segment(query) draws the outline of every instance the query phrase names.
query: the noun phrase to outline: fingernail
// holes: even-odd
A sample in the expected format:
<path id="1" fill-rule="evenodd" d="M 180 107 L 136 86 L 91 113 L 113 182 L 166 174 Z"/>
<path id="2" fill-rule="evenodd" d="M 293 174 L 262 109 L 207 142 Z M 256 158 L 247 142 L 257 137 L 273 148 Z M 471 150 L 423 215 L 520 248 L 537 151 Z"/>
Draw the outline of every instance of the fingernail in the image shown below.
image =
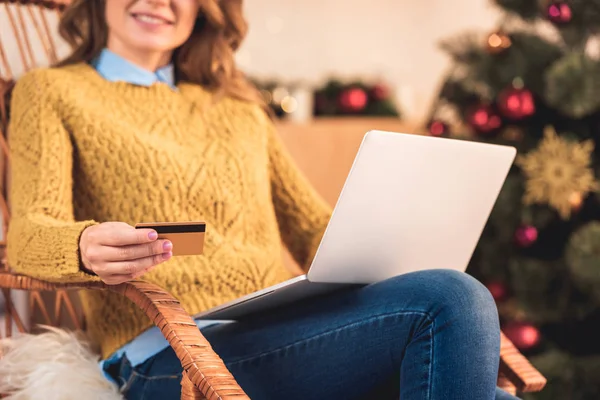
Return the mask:
<path id="1" fill-rule="evenodd" d="M 173 246 L 172 247 L 172 243 L 169 241 L 165 241 L 163 244 L 163 250 L 166 252 L 171 251 Z"/>
<path id="2" fill-rule="evenodd" d="M 158 237 L 158 235 L 156 231 L 151 231 L 148 235 L 149 239 L 152 240 L 156 240 Z"/>
<path id="3" fill-rule="evenodd" d="M 170 259 L 172 256 L 172 252 L 170 251 L 166 253 L 163 253 L 163 258 L 166 260 Z"/>

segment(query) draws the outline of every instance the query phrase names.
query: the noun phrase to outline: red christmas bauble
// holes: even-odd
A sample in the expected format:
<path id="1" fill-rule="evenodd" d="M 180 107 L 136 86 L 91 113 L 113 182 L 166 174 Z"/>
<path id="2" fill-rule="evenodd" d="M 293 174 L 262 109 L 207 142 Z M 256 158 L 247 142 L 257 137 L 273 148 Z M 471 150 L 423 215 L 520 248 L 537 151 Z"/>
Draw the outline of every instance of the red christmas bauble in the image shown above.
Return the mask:
<path id="1" fill-rule="evenodd" d="M 429 123 L 428 127 L 428 131 L 431 136 L 442 137 L 440 136 L 445 136 L 449 133 L 449 128 L 447 124 L 441 121 L 437 120 L 434 120 Z"/>
<path id="2" fill-rule="evenodd" d="M 529 225 L 523 225 L 516 229 L 515 236 L 515 241 L 517 245 L 522 248 L 530 247 L 532 245 L 537 241 L 538 237 L 538 231 L 536 227 Z"/>
<path id="3" fill-rule="evenodd" d="M 547 12 L 547 16 L 549 20 L 555 24 L 564 24 L 569 23 L 572 19 L 572 10 L 569 4 L 562 1 L 557 1 L 559 2 L 554 2 L 548 6 Z"/>
<path id="4" fill-rule="evenodd" d="M 364 90 L 360 88 L 351 88 L 343 90 L 340 96 L 339 101 L 341 109 L 345 112 L 359 112 L 363 110 L 366 106 L 368 101 L 368 97 Z"/>
<path id="5" fill-rule="evenodd" d="M 382 101 L 388 99 L 390 94 L 390 90 L 389 89 L 386 85 L 382 84 L 376 84 L 371 90 L 371 96 L 374 100 L 378 101 Z"/>
<path id="6" fill-rule="evenodd" d="M 511 87 L 502 91 L 499 95 L 497 101 L 498 107 L 501 113 L 506 117 L 515 120 L 519 120 L 530 116 L 534 114 L 536 110 L 533 94 L 528 90 Z"/>
<path id="7" fill-rule="evenodd" d="M 518 349 L 523 351 L 531 349 L 538 345 L 541 339 L 541 335 L 538 329 L 531 324 L 523 322 L 512 322 L 504 326 L 502 330 L 503 332 Z"/>
<path id="8" fill-rule="evenodd" d="M 484 134 L 488 134 L 496 130 L 501 126 L 502 122 L 501 118 L 496 114 L 492 108 L 486 105 L 480 105 L 471 110 L 468 116 L 468 120 L 470 125 L 474 128 L 477 133 Z"/>
<path id="9" fill-rule="evenodd" d="M 506 299 L 508 295 L 508 290 L 505 284 L 501 282 L 489 282 L 489 283 L 485 285 L 490 292 L 492 296 L 496 302 L 500 302 Z"/>

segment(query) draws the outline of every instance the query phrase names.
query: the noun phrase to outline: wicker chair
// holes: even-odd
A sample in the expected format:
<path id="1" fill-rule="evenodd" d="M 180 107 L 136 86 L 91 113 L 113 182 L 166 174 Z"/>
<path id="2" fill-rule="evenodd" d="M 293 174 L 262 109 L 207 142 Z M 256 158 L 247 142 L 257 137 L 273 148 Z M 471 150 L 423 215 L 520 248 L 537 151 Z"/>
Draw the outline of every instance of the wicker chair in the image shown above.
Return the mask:
<path id="1" fill-rule="evenodd" d="M 73 284 L 58 284 L 46 282 L 19 275 L 11 272 L 5 257 L 6 242 L 0 242 L 0 289 L 4 297 L 5 317 L 5 336 L 12 336 L 13 325 L 21 332 L 31 331 L 31 316 L 34 312 L 42 316 L 42 322 L 47 325 L 64 326 L 63 308 L 71 321 L 69 326 L 80 330 L 84 326 L 77 312 L 70 294 L 78 290 L 109 290 L 123 295 L 139 306 L 162 332 L 180 359 L 183 371 L 181 399 L 248 399 L 246 395 L 198 329 L 191 317 L 184 311 L 179 302 L 168 293 L 155 285 L 141 281 L 136 281 L 114 286 L 105 285 L 101 283 Z M 21 72 L 37 66 L 54 62 L 58 59 L 57 48 L 50 26 L 70 0 L 0 0 L 0 21 L 4 18 L 8 20 L 13 35 L 7 39 L 0 34 L 0 128 L 3 132 L 0 136 L 0 171 L 2 178 L 0 202 L 3 235 L 5 239 L 10 216 L 7 198 L 7 181 L 10 156 L 6 139 L 8 122 L 8 100 L 15 74 L 6 53 L 18 52 L 18 59 L 21 63 Z M 498 380 L 499 386 L 513 393 L 539 391 L 544 387 L 546 380 L 518 351 L 506 337 L 502 334 L 500 374 Z M 26 317 L 20 315 L 11 295 L 15 290 L 28 292 L 29 304 Z M 54 314 L 52 319 L 45 304 L 54 301 Z M 15 46 L 14 50 L 7 51 L 6 43 Z M 46 57 L 44 61 L 36 60 L 40 53 Z M 41 292 L 53 293 L 53 298 L 49 300 L 46 294 Z"/>

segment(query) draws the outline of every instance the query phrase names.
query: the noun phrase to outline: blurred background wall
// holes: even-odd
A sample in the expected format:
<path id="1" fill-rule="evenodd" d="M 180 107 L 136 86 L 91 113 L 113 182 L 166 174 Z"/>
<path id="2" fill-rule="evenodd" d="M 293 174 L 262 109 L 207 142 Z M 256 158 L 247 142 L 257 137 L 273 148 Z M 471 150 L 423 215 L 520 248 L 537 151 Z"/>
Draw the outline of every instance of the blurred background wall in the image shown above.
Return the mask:
<path id="1" fill-rule="evenodd" d="M 399 105 L 407 118 L 421 118 L 436 92 L 442 73 L 448 66 L 448 58 L 437 49 L 437 41 L 464 29 L 493 29 L 497 14 L 488 1 L 466 0 L 451 2 L 440 0 L 377 0 L 349 2 L 345 0 L 305 0 L 301 1 L 253 0 L 245 2 L 246 15 L 250 25 L 250 33 L 237 57 L 241 67 L 253 76 L 285 82 L 301 81 L 311 85 L 316 85 L 333 76 L 346 79 L 385 79 L 399 97 Z M 10 63 L 17 75 L 20 69 L 20 62 L 15 41 L 3 40 Z M 8 38 L 11 22 L 3 11 L 0 15 L 0 38 Z M 35 55 L 40 55 L 43 50 L 33 43 Z M 50 13 L 49 23 L 55 27 L 55 15 Z M 62 54 L 67 49 L 58 42 Z M 33 30 L 34 26 L 28 22 L 28 28 Z"/>

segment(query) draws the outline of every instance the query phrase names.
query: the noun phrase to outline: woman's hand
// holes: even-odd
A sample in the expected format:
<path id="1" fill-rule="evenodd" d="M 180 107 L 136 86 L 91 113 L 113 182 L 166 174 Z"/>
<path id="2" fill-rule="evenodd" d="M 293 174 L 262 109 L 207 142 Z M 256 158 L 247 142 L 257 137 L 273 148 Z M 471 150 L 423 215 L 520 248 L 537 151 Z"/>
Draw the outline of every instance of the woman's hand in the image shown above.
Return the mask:
<path id="1" fill-rule="evenodd" d="M 81 235 L 79 246 L 83 267 L 90 272 L 100 277 L 106 284 L 115 285 L 135 279 L 172 257 L 172 243 L 167 240 L 157 240 L 157 233 L 151 229 L 137 229 L 125 223 L 119 222 L 106 222 L 86 228 Z"/>

